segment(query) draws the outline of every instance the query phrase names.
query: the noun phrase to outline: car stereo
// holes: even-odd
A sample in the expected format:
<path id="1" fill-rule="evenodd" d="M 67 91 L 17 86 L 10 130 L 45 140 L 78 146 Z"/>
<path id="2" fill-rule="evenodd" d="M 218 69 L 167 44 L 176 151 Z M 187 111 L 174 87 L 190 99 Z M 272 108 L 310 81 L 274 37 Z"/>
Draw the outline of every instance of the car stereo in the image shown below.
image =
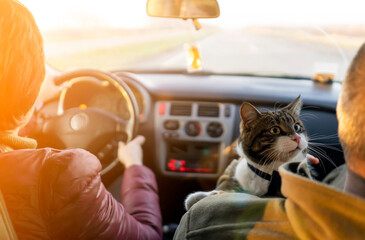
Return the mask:
<path id="1" fill-rule="evenodd" d="M 219 154 L 219 143 L 194 142 L 180 141 L 172 141 L 165 143 L 167 144 L 166 163 L 166 171 L 175 172 L 205 173 L 217 173 L 218 168 Z"/>
<path id="2" fill-rule="evenodd" d="M 223 150 L 233 142 L 233 131 L 236 119 L 236 115 L 239 110 L 235 104 L 210 102 L 174 101 L 156 101 L 154 112 L 155 122 L 155 142 L 157 158 L 161 173 L 166 176 L 179 177 L 217 178 L 223 171 L 228 157 Z"/>

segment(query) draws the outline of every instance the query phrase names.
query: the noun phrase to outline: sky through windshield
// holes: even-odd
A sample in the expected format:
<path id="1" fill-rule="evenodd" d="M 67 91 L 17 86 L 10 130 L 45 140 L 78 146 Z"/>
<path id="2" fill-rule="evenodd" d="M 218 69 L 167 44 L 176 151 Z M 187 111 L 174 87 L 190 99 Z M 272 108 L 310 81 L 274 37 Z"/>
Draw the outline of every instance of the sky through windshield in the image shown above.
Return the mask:
<path id="1" fill-rule="evenodd" d="M 334 73 L 337 80 L 341 80 L 354 54 L 365 38 L 365 14 L 363 14 L 362 2 L 357 0 L 338 1 L 328 0 L 308 0 L 304 1 L 280 0 L 257 0 L 253 1 L 235 0 L 219 0 L 221 15 L 218 19 L 201 19 L 202 31 L 196 32 L 192 24 L 180 19 L 165 19 L 148 17 L 146 13 L 146 0 L 107 0 L 103 1 L 87 0 L 65 0 L 61 1 L 29 0 L 21 0 L 33 13 L 45 39 L 45 50 L 48 63 L 62 70 L 78 67 L 92 67 L 107 70 L 186 70 L 186 44 L 193 44 L 199 47 L 203 61 L 203 70 L 220 73 L 241 74 L 247 73 L 271 75 L 282 75 L 310 77 L 319 72 Z"/>
<path id="2" fill-rule="evenodd" d="M 218 3 L 221 9 L 221 20 L 215 19 L 203 20 L 203 22 L 211 22 L 214 24 L 225 26 L 260 25 L 274 24 L 283 25 L 321 25 L 344 24 L 365 24 L 365 18 L 362 1 L 354 0 L 341 1 L 325 0 L 307 0 L 303 1 L 283 0 L 257 0 L 253 1 L 235 0 L 222 0 Z M 41 29 L 52 29 L 56 27 L 89 27 L 94 24 L 101 27 L 132 28 L 143 27 L 149 24 L 152 19 L 145 13 L 146 4 L 146 0 L 106 0 L 102 1 L 88 0 L 64 0 L 57 3 L 56 1 L 34 0 L 21 0 L 33 13 Z M 242 16 L 237 22 L 237 15 Z"/>

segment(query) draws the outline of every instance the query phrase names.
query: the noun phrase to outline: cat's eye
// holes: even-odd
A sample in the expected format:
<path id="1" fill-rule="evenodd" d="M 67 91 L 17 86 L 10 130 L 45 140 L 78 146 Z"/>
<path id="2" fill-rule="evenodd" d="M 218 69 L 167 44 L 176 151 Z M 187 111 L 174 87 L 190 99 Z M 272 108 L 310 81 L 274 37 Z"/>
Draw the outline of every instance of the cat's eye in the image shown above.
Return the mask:
<path id="1" fill-rule="evenodd" d="M 271 134 L 277 135 L 281 133 L 281 131 L 279 127 L 271 127 L 273 128 L 269 128 L 271 129 L 269 130 Z"/>
<path id="2" fill-rule="evenodd" d="M 294 126 L 295 133 L 296 131 L 297 133 L 301 131 L 301 127 L 300 124 L 296 123 Z"/>

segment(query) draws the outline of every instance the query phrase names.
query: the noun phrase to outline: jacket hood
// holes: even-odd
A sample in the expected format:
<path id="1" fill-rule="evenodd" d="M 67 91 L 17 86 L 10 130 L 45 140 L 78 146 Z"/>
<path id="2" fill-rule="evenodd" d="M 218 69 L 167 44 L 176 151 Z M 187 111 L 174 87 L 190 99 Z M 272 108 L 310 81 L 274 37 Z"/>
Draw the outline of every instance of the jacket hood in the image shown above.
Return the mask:
<path id="1" fill-rule="evenodd" d="M 308 179 L 295 174 L 297 163 L 289 163 L 280 167 L 279 171 L 282 178 L 282 186 L 281 190 L 283 194 L 288 199 L 284 202 L 288 218 L 296 235 L 301 239 L 357 239 L 361 236 L 365 236 L 365 200 L 359 197 L 335 189 L 315 181 L 311 181 Z"/>

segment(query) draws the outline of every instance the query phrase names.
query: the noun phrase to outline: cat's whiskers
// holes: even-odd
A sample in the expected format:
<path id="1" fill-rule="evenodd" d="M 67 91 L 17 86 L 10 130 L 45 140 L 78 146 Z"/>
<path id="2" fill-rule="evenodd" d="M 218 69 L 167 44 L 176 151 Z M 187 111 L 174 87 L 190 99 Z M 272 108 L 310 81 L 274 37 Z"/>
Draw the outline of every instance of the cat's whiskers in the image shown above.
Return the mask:
<path id="1" fill-rule="evenodd" d="M 318 119 L 318 116 L 317 116 L 313 114 L 305 113 L 306 114 L 301 114 L 301 118 L 304 122 L 308 120 Z"/>
<path id="2" fill-rule="evenodd" d="M 263 160 L 264 160 L 263 164 L 260 166 L 262 166 L 265 168 L 260 170 L 264 170 L 264 172 L 267 172 L 271 174 L 275 169 L 275 162 L 273 160 L 277 159 L 279 157 L 279 153 L 278 152 L 272 151 L 265 155 L 260 162 Z"/>
<path id="3" fill-rule="evenodd" d="M 318 160 L 319 158 L 319 163 L 325 174 L 327 173 L 326 168 L 324 164 L 322 159 L 320 158 L 323 157 L 319 154 L 315 152 L 314 153 L 312 149 L 311 152 L 312 150 L 311 154 L 317 158 Z"/>
<path id="4" fill-rule="evenodd" d="M 311 148 L 309 148 L 313 151 L 314 150 L 321 152 L 328 161 L 332 163 L 335 167 L 337 167 L 333 162 L 322 148 L 326 148 L 341 152 L 342 152 L 342 150 L 336 147 L 330 146 L 333 145 L 339 145 L 335 143 L 331 144 L 328 144 L 312 142 L 308 141 L 308 143 Z"/>
<path id="5" fill-rule="evenodd" d="M 260 163 L 263 159 L 264 161 L 262 165 L 265 166 L 267 162 L 271 161 L 269 160 L 273 161 L 271 160 L 275 159 L 275 152 L 269 152 L 268 154 L 264 154 L 264 156 L 260 161 Z"/>
<path id="6" fill-rule="evenodd" d="M 266 155 L 266 150 L 262 152 L 263 154 L 263 156 L 259 162 L 260 164 L 262 160 L 263 161 L 264 159 L 265 163 L 267 159 L 272 159 L 268 156 L 272 156 L 269 154 L 273 153 L 268 150 L 268 152 Z M 263 163 L 262 165 L 264 165 Z"/>
<path id="7" fill-rule="evenodd" d="M 337 166 L 330 158 L 326 153 L 324 150 L 319 147 L 313 146 L 312 147 L 311 145 L 310 150 L 314 151 L 318 151 L 316 153 L 321 155 L 321 156 L 327 160 L 331 163 L 332 163 L 334 167 L 338 167 Z"/>
<path id="8" fill-rule="evenodd" d="M 267 162 L 270 160 L 274 160 L 276 158 L 272 158 L 270 154 L 273 153 L 271 148 L 268 148 L 261 152 L 263 156 L 258 163 L 258 165 L 263 165 L 263 167 L 266 163 Z M 272 145 L 275 143 L 270 143 L 267 145 Z M 268 154 L 265 153 L 268 152 Z M 264 161 L 263 163 L 261 162 Z"/>
<path id="9" fill-rule="evenodd" d="M 328 135 L 324 135 L 314 134 L 310 136 L 308 136 L 308 139 L 313 140 L 325 140 L 334 139 L 338 138 L 338 134 L 336 133 L 334 134 Z"/>
<path id="10" fill-rule="evenodd" d="M 271 169 L 271 171 L 269 172 L 273 173 L 275 169 L 273 168 L 275 168 L 274 164 L 272 164 Z"/>
<path id="11" fill-rule="evenodd" d="M 321 140 L 334 140 L 338 139 L 338 134 L 324 135 L 312 134 L 314 135 L 308 136 L 308 141 Z"/>
<path id="12" fill-rule="evenodd" d="M 260 110 L 263 111 L 268 112 L 272 109 L 266 108 L 261 108 Z"/>
<path id="13" fill-rule="evenodd" d="M 342 152 L 342 150 L 336 147 L 330 145 L 336 145 L 337 147 L 338 143 L 326 144 L 322 143 L 310 142 L 308 143 L 311 144 L 313 146 L 317 146 L 322 148 L 326 148 L 341 152 Z"/>
<path id="14" fill-rule="evenodd" d="M 276 152 L 272 152 L 268 154 L 267 157 L 267 158 L 272 160 L 277 158 L 278 157 L 278 153 Z M 268 172 L 271 174 L 273 170 L 274 166 L 274 162 L 271 161 L 271 163 L 268 167 L 269 172 L 268 170 Z"/>
<path id="15" fill-rule="evenodd" d="M 262 165 L 267 167 L 266 162 L 267 162 L 271 159 L 265 158 L 267 159 L 263 162 L 265 163 Z M 269 175 L 271 173 L 269 170 Z M 273 165 L 272 163 L 271 165 Z M 265 170 L 264 172 L 266 172 Z M 261 174 L 260 173 L 260 175 L 261 175 Z"/>
<path id="16" fill-rule="evenodd" d="M 332 139 L 338 138 L 338 134 L 333 134 L 331 135 L 326 136 L 310 137 L 308 140 L 308 149 L 314 154 L 312 155 L 317 155 L 317 157 L 320 161 L 320 163 L 323 168 L 325 173 L 326 173 L 325 165 L 323 163 L 321 157 L 326 160 L 330 162 L 334 167 L 338 167 L 337 166 L 330 158 L 323 149 L 324 148 L 331 149 L 337 151 L 342 152 L 342 150 L 336 147 L 330 145 L 338 145 L 338 143 L 318 143 L 313 141 L 317 140 L 321 140 Z"/>
<path id="17" fill-rule="evenodd" d="M 279 102 L 275 102 L 274 106 L 274 110 L 272 111 L 276 111 L 274 112 L 278 111 L 278 110 L 281 106 Z"/>
<path id="18" fill-rule="evenodd" d="M 271 160 L 273 160 L 273 161 L 277 159 L 278 159 L 279 155 L 280 155 L 277 151 L 273 151 L 271 155 L 269 155 Z"/>
<path id="19" fill-rule="evenodd" d="M 320 109 L 320 107 L 312 105 L 306 105 L 308 106 L 303 106 L 302 109 Z"/>
<path id="20" fill-rule="evenodd" d="M 321 166 L 324 171 L 324 173 L 326 173 L 326 169 L 325 166 L 322 161 L 321 157 L 318 153 L 313 150 L 309 148 L 308 148 L 311 152 L 309 153 L 318 159 L 319 161 L 320 166 Z"/>
<path id="21" fill-rule="evenodd" d="M 337 168 L 337 166 L 327 155 L 324 151 L 324 150 L 318 147 L 312 146 L 311 148 L 309 145 L 308 149 L 310 150 L 310 154 L 311 154 L 319 159 L 319 163 L 320 163 L 325 173 L 327 172 L 324 163 L 321 161 L 324 161 L 320 158 L 322 158 L 328 161 L 336 168 Z"/>

